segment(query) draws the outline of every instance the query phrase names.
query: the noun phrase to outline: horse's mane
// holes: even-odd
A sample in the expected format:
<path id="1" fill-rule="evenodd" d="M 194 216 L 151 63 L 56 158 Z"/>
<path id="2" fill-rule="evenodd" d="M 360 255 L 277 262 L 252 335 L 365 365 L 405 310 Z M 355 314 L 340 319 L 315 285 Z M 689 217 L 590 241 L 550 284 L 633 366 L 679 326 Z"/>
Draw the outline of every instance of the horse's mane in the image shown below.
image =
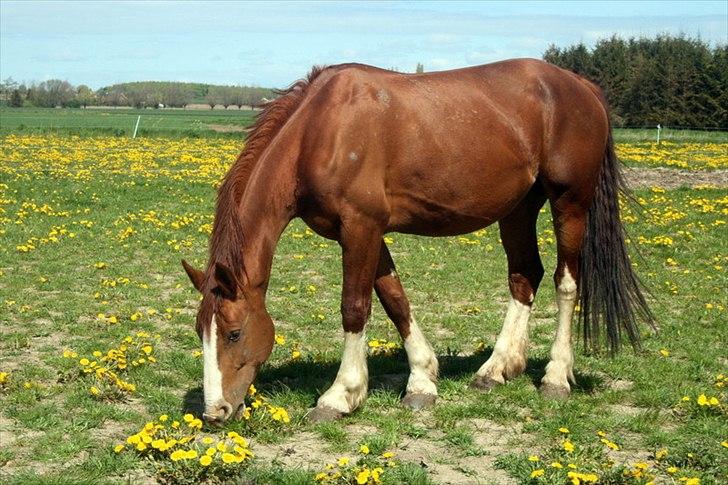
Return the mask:
<path id="1" fill-rule="evenodd" d="M 246 141 L 244 148 L 228 172 L 218 190 L 216 213 L 210 243 L 210 255 L 208 267 L 218 262 L 225 264 L 238 276 L 242 268 L 242 249 L 244 241 L 244 233 L 239 214 L 239 203 L 246 188 L 249 179 L 263 151 L 297 109 L 303 100 L 310 85 L 327 68 L 315 66 L 306 77 L 297 81 L 285 90 L 278 91 L 279 97 L 267 103 L 262 112 L 258 115 Z M 208 271 L 208 279 L 212 272 Z"/>

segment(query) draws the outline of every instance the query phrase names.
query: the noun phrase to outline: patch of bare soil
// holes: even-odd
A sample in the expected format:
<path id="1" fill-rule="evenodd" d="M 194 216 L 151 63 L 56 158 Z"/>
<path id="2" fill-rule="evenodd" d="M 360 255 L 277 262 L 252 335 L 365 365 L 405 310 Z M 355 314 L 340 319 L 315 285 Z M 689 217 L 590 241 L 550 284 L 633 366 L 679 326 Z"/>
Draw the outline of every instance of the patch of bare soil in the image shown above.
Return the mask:
<path id="1" fill-rule="evenodd" d="M 703 185 L 711 185 L 719 187 L 728 187 L 728 170 L 700 171 L 690 171 L 675 169 L 656 167 L 658 168 L 625 168 L 624 172 L 628 185 L 632 188 L 647 188 L 656 186 L 668 189 L 672 189 L 682 187 L 693 187 Z"/>
<path id="2" fill-rule="evenodd" d="M 508 427 L 483 419 L 475 419 L 468 421 L 474 431 L 475 444 L 483 453 L 472 456 L 463 456 L 462 451 L 435 436 L 404 441 L 399 447 L 393 450 L 398 461 L 419 464 L 436 483 L 450 484 L 488 483 L 499 484 L 516 483 L 503 471 L 495 468 L 494 464 L 498 457 L 514 450 L 510 444 L 517 436 L 520 443 L 524 439 L 519 426 Z M 311 471 L 319 471 L 328 463 L 334 463 L 341 456 L 355 457 L 353 453 L 332 453 L 325 442 L 317 433 L 303 432 L 291 437 L 280 443 L 272 444 L 252 443 L 257 458 L 262 463 L 281 462 L 288 467 Z M 360 442 L 364 436 L 376 434 L 377 428 L 369 426 L 354 425 L 346 427 L 346 431 L 352 443 Z M 432 432 L 438 435 L 442 433 Z"/>
<path id="3" fill-rule="evenodd" d="M 627 380 L 613 380 L 608 384 L 610 389 L 618 391 L 624 391 L 631 390 L 634 386 L 634 382 Z"/>
<path id="4" fill-rule="evenodd" d="M 250 131 L 250 129 L 245 127 L 232 125 L 214 124 L 206 124 L 206 126 L 216 132 L 221 133 L 230 133 L 241 132 L 246 133 Z"/>

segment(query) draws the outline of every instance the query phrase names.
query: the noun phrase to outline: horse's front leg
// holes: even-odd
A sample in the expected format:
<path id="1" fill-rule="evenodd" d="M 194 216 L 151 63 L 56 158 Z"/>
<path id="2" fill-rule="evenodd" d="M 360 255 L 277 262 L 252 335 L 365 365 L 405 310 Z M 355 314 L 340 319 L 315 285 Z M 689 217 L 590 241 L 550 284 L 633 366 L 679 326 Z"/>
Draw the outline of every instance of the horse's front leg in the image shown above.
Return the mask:
<path id="1" fill-rule="evenodd" d="M 368 386 L 367 348 L 364 330 L 371 311 L 372 291 L 379 257 L 382 232 L 379 226 L 368 220 L 361 218 L 342 222 L 340 243 L 342 247 L 343 267 L 343 282 L 341 308 L 344 336 L 344 350 L 339 371 L 333 384 L 319 399 L 316 408 L 308 415 L 311 421 L 323 421 L 337 419 L 354 411 L 366 398 Z"/>
<path id="2" fill-rule="evenodd" d="M 377 295 L 388 316 L 394 323 L 402 338 L 407 355 L 410 368 L 410 373 L 406 389 L 406 394 L 402 402 L 406 406 L 416 410 L 434 405 L 437 397 L 437 386 L 438 362 L 433 350 L 411 314 L 409 302 L 396 271 L 395 266 L 386 244 L 381 242 L 380 257 L 374 287 Z"/>

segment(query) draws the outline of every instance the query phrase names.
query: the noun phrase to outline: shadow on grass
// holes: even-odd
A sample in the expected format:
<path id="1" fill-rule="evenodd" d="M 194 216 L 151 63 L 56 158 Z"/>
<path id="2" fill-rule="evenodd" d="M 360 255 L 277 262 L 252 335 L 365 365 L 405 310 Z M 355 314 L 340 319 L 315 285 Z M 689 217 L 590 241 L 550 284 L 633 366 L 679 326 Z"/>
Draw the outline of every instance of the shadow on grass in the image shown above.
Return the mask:
<path id="1" fill-rule="evenodd" d="M 334 382 L 341 361 L 327 361 L 319 362 L 309 359 L 303 359 L 275 365 L 267 365 L 262 368 L 256 380 L 256 387 L 263 391 L 270 391 L 284 387 L 294 391 L 318 397 Z M 406 354 L 401 350 L 391 355 L 368 356 L 369 384 L 370 390 L 379 389 L 404 394 L 409 371 Z M 469 380 L 492 353 L 492 347 L 479 352 L 468 355 L 447 354 L 438 356 L 440 368 L 439 378 L 458 380 L 465 378 Z M 576 384 L 572 386 L 572 391 L 589 394 L 603 388 L 605 384 L 601 377 L 575 371 Z M 197 387 L 187 391 L 183 405 L 183 411 L 198 415 L 202 414 L 204 403 L 202 388 Z M 529 359 L 525 373 L 536 387 L 540 386 L 549 359 L 543 358 Z"/>

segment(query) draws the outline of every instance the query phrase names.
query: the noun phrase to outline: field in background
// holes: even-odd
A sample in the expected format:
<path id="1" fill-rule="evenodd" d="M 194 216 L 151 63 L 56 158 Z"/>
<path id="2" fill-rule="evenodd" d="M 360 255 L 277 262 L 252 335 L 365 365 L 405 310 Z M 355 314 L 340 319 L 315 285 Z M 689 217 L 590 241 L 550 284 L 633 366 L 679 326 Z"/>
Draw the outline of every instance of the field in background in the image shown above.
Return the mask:
<path id="1" fill-rule="evenodd" d="M 0 107 L 0 135 L 15 133 L 31 134 L 94 135 L 110 135 L 122 137 L 132 137 L 138 116 L 141 116 L 137 137 L 214 137 L 226 136 L 244 139 L 243 129 L 252 124 L 257 111 L 245 110 L 126 109 L 90 108 L 86 109 L 8 108 Z"/>
<path id="2" fill-rule="evenodd" d="M 221 136 L 241 137 L 240 133 L 225 133 L 220 127 L 244 128 L 252 123 L 257 112 L 248 110 L 121 109 L 99 108 L 80 109 L 14 108 L 0 107 L 0 135 L 11 133 L 36 134 L 40 133 L 59 134 L 131 136 L 138 116 L 143 116 L 139 128 L 138 136 L 168 136 L 172 137 L 189 136 Z M 688 142 L 711 143 L 728 143 L 728 132 L 673 129 L 667 128 L 661 131 L 660 140 L 684 143 Z M 619 129 L 615 130 L 615 141 L 626 143 L 648 143 L 656 141 L 657 130 L 652 128 L 646 129 Z"/>
<path id="3" fill-rule="evenodd" d="M 644 350 L 626 350 L 614 358 L 576 353 L 576 385 L 568 402 L 544 401 L 537 392 L 555 329 L 554 291 L 548 275 L 554 270 L 555 243 L 547 207 L 539 223 L 539 242 L 547 273 L 535 303 L 526 374 L 486 395 L 467 387 L 475 371 L 489 356 L 508 302 L 505 258 L 495 227 L 454 238 L 423 238 L 392 233 L 389 244 L 416 317 L 441 359 L 440 399 L 434 409 L 417 414 L 398 406 L 407 378 L 407 364 L 395 330 L 376 301 L 367 331 L 370 341 L 370 395 L 363 408 L 339 423 L 310 425 L 305 414 L 335 377 L 341 353 L 339 303 L 341 271 L 339 246 L 311 233 L 297 220 L 284 232 L 274 263 L 267 304 L 280 338 L 256 385 L 276 411 L 225 428 L 196 430 L 194 416 L 200 413 L 202 372 L 200 346 L 193 324 L 198 297 L 178 263 L 181 258 L 203 267 L 214 208 L 215 187 L 240 149 L 243 139 L 91 137 L 14 134 L 0 137 L 0 438 L 0 478 L 4 483 L 204 479 L 241 478 L 266 483 L 310 483 L 341 470 L 350 480 L 382 464 L 382 483 L 563 483 L 567 481 L 644 484 L 656 478 L 663 483 L 719 483 L 728 479 L 728 338 L 726 331 L 728 244 L 725 236 L 728 213 L 727 187 L 641 188 L 636 194 L 644 209 L 628 209 L 625 219 L 632 244 L 642 254 L 633 261 L 651 293 L 650 300 L 660 326 L 657 334 L 643 328 Z M 247 438 L 255 458 L 238 465 L 218 449 L 211 467 L 171 452 L 190 446 L 176 443 L 171 449 L 147 453 L 130 437 L 161 414 L 201 441 L 235 431 Z M 693 141 L 655 146 L 648 142 L 619 145 L 632 166 L 682 166 L 697 170 L 728 168 L 725 143 Z M 133 391 L 86 368 L 109 352 L 130 345 L 128 364 L 117 372 Z"/>

